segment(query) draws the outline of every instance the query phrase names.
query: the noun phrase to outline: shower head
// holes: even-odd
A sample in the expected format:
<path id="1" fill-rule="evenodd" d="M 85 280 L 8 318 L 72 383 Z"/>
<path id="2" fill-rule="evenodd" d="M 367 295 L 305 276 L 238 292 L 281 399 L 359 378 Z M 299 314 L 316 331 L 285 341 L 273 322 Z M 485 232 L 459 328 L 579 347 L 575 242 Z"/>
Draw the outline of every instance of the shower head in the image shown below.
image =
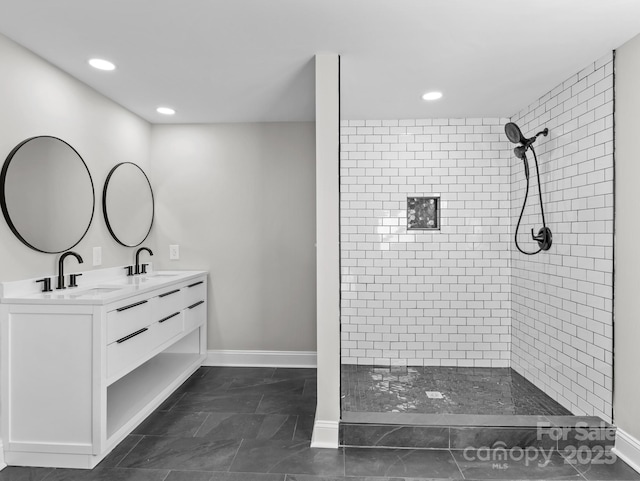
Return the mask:
<path id="1" fill-rule="evenodd" d="M 548 127 L 538 133 L 534 136 L 528 139 L 523 135 L 519 127 L 513 122 L 510 122 L 505 125 L 505 133 L 508 138 L 511 142 L 515 144 L 519 144 L 524 147 L 524 151 L 525 150 L 534 143 L 538 136 L 542 135 L 547 137 L 548 133 Z M 515 155 L 519 158 L 521 158 L 517 151 Z"/>
<path id="2" fill-rule="evenodd" d="M 516 157 L 522 160 L 526 160 L 526 152 L 527 148 L 522 145 L 518 146 L 514 148 L 514 153 Z"/>
<path id="3" fill-rule="evenodd" d="M 518 126 L 514 122 L 510 122 L 505 125 L 505 132 L 508 138 L 512 143 L 518 144 L 526 144 L 527 140 L 522 133 Z"/>

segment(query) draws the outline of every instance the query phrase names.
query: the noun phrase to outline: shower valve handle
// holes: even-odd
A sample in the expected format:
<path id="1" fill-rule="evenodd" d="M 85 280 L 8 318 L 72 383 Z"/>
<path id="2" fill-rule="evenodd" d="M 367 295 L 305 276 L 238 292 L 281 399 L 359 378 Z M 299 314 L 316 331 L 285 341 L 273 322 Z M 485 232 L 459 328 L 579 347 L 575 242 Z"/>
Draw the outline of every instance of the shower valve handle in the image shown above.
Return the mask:
<path id="1" fill-rule="evenodd" d="M 535 235 L 532 227 L 531 232 L 532 237 L 538 244 L 541 250 L 545 251 L 549 250 L 552 244 L 552 232 L 548 227 L 544 226 L 538 231 L 538 235 Z"/>

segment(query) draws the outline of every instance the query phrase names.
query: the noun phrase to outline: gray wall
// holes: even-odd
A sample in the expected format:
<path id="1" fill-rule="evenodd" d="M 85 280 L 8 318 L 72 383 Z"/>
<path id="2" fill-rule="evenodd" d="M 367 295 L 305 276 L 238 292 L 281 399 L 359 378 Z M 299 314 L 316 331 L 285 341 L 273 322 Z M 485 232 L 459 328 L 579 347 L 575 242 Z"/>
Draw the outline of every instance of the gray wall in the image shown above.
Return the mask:
<path id="1" fill-rule="evenodd" d="M 4 160 L 14 146 L 27 138 L 40 135 L 56 136 L 71 144 L 82 156 L 93 178 L 96 197 L 96 207 L 92 224 L 85 238 L 73 250 L 82 255 L 85 261 L 81 266 L 70 262 L 68 272 L 92 269 L 92 247 L 102 246 L 102 268 L 132 263 L 133 250 L 119 245 L 111 238 L 105 225 L 101 208 L 102 186 L 110 169 L 119 162 L 134 162 L 149 171 L 150 124 L 124 109 L 0 34 L 0 57 L 3 61 L 0 81 L 0 163 Z M 55 274 L 58 255 L 38 253 L 23 244 L 12 234 L 3 217 L 0 221 L 0 282 Z"/>
<path id="2" fill-rule="evenodd" d="M 101 208 L 102 186 L 110 169 L 119 162 L 135 162 L 148 173 L 156 195 L 156 218 L 150 237 L 145 243 L 157 254 L 152 258 L 155 268 L 211 270 L 209 349 L 315 351 L 315 139 L 313 123 L 240 124 L 208 126 L 153 126 L 6 38 L 0 35 L 0 57 L 3 63 L 3 73 L 0 77 L 0 160 L 4 160 L 13 147 L 26 138 L 39 135 L 58 136 L 74 146 L 87 163 L 95 184 L 96 207 L 92 225 L 83 241 L 73 249 L 86 259 L 81 266 L 70 265 L 67 269 L 72 272 L 92 269 L 92 247 L 102 246 L 102 268 L 132 263 L 134 249 L 122 247 L 111 238 L 105 225 Z M 15 238 L 2 218 L 0 227 L 0 282 L 55 274 L 59 255 L 43 254 L 30 249 Z M 181 260 L 168 261 L 169 243 L 181 244 Z"/>
<path id="3" fill-rule="evenodd" d="M 151 156 L 157 210 L 155 267 L 166 269 L 205 269 L 210 271 L 209 292 L 209 349 L 249 350 L 314 351 L 315 347 L 315 148 L 314 123 L 262 123 L 256 124 L 181 125 L 157 125 L 152 128 Z M 180 244 L 180 261 L 169 261 L 169 244 Z"/>
<path id="4" fill-rule="evenodd" d="M 616 51 L 616 111 L 615 115 L 616 135 L 615 143 L 616 153 L 616 187 L 615 191 L 616 217 L 615 252 L 614 343 L 615 351 L 614 375 L 615 379 L 614 402 L 614 422 L 620 429 L 640 440 L 640 411 L 637 406 L 640 395 L 640 383 L 638 377 L 640 334 L 640 283 L 637 276 L 640 271 L 640 250 L 637 243 L 640 238 L 640 224 L 638 220 L 638 180 L 640 176 L 640 163 L 638 159 L 638 135 L 640 131 L 640 86 L 640 35 L 625 44 Z"/>

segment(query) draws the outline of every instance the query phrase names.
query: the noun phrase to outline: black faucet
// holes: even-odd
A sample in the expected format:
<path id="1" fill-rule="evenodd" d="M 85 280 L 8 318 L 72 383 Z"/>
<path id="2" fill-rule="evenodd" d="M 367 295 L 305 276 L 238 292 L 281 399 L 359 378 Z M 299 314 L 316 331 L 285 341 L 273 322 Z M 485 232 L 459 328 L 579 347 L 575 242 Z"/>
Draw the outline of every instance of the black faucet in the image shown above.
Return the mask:
<path id="1" fill-rule="evenodd" d="M 146 251 L 150 254 L 149 255 L 153 256 L 153 252 L 148 248 L 144 247 L 140 247 L 136 252 L 135 257 L 135 271 L 134 271 L 136 275 L 146 273 L 146 264 L 141 265 L 140 267 L 139 260 L 139 256 L 141 252 L 142 251 Z"/>
<path id="2" fill-rule="evenodd" d="M 56 289 L 65 289 L 64 275 L 63 264 L 65 258 L 69 256 L 73 256 L 77 259 L 78 263 L 82 264 L 83 260 L 80 255 L 71 251 L 63 253 L 59 260 L 58 267 L 57 285 Z"/>

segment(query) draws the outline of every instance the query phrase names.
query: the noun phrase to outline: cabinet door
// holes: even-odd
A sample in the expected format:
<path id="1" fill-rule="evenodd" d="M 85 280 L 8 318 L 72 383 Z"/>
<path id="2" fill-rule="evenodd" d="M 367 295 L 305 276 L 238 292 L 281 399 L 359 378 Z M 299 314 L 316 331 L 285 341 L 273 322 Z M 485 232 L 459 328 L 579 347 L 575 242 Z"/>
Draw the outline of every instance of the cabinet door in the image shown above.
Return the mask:
<path id="1" fill-rule="evenodd" d="M 10 451 L 14 443 L 24 450 L 36 445 L 50 451 L 88 453 L 93 452 L 93 366 L 95 361 L 92 350 L 94 330 L 93 316 L 89 309 L 60 306 L 12 306 L 3 324 L 3 376 L 6 384 L 3 388 L 3 415 L 11 415 L 4 418 L 5 448 Z"/>

